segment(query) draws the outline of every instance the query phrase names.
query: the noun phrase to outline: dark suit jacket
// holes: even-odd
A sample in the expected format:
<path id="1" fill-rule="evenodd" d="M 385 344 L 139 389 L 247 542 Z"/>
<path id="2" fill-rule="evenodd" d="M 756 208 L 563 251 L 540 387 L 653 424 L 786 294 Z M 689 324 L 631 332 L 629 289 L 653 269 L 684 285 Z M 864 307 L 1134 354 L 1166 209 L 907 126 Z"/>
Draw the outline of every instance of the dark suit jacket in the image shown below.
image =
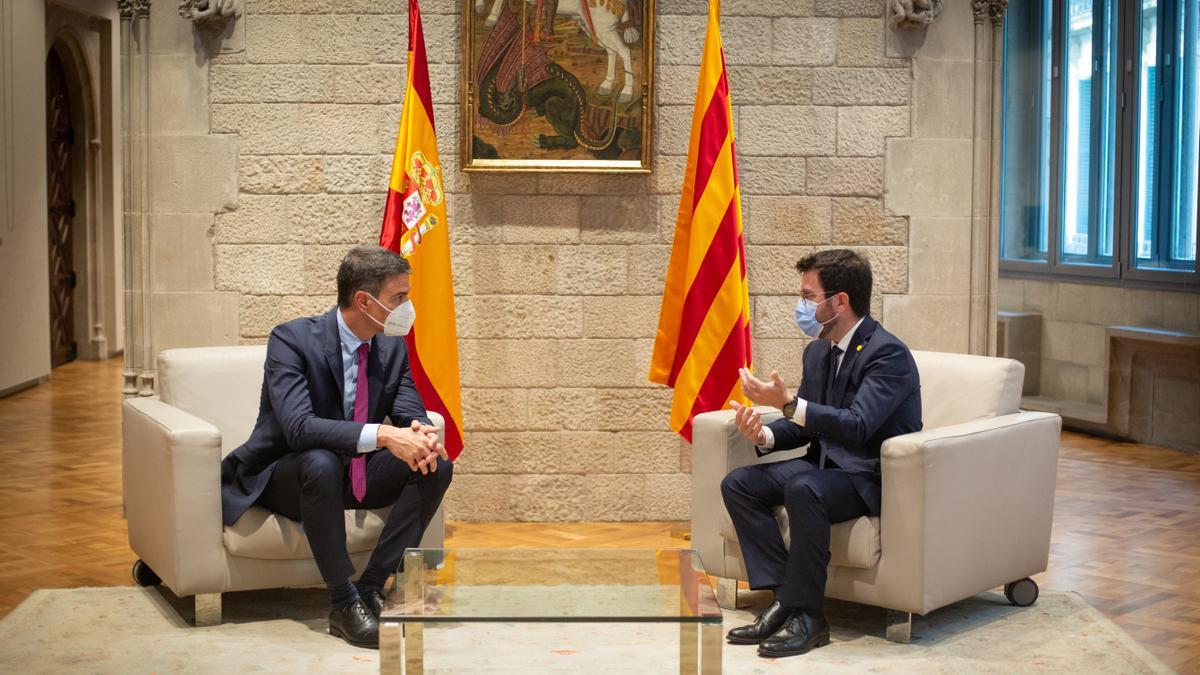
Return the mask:
<path id="1" fill-rule="evenodd" d="M 276 461 L 289 453 L 319 448 L 350 457 L 355 455 L 364 423 L 347 420 L 344 414 L 344 375 L 336 307 L 322 315 L 297 319 L 275 327 L 268 341 L 259 414 L 250 438 L 221 462 L 223 520 L 227 526 L 233 523 L 255 502 L 266 486 Z M 368 422 L 381 423 L 387 416 L 396 426 L 408 426 L 414 419 L 430 424 L 421 398 L 412 380 L 404 338 L 379 335 L 372 339 L 367 368 L 369 400 Z"/>
<path id="2" fill-rule="evenodd" d="M 775 438 L 773 449 L 758 448 L 761 456 L 775 450 L 793 449 L 811 442 L 806 458 L 816 463 L 822 449 L 837 466 L 851 475 L 857 491 L 866 503 L 872 515 L 879 515 L 881 498 L 880 479 L 880 453 L 883 442 L 890 437 L 918 431 L 922 428 L 919 376 L 910 349 L 867 315 L 854 333 L 827 401 L 828 376 L 835 365 L 832 355 L 833 343 L 828 339 L 814 340 L 803 352 L 803 374 L 798 396 L 808 402 L 803 428 L 787 418 L 768 424 Z"/>

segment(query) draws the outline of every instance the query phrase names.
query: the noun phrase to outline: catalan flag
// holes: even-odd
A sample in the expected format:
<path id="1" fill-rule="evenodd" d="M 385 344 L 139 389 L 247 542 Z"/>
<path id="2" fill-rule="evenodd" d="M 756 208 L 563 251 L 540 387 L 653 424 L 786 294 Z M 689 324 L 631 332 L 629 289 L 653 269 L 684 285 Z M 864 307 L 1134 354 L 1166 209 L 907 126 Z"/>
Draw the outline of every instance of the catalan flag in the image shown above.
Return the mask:
<path id="1" fill-rule="evenodd" d="M 442 169 L 438 153 L 423 30 L 417 0 L 409 0 L 408 70 L 405 95 L 379 244 L 404 256 L 412 265 L 410 298 L 416 311 L 416 321 L 406 340 L 410 364 L 415 385 L 427 408 L 443 415 L 446 423 L 446 447 L 451 458 L 456 458 L 463 448 L 461 400 L 455 310 Z"/>
<path id="2" fill-rule="evenodd" d="M 688 159 L 648 380 L 674 388 L 670 427 L 691 442 L 693 417 L 699 413 L 721 409 L 732 399 L 745 403 L 737 369 L 751 366 L 751 337 L 744 243 L 729 90 L 719 26 L 720 0 L 709 0 L 708 22 L 690 138 Z"/>

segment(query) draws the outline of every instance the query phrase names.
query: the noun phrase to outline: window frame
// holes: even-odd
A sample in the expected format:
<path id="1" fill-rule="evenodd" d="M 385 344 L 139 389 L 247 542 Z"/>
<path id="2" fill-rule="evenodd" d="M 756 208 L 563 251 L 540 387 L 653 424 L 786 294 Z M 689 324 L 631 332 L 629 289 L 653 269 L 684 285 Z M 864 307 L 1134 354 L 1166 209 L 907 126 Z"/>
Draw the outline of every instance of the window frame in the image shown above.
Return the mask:
<path id="1" fill-rule="evenodd" d="M 1190 268 L 1167 269 L 1137 268 L 1135 257 L 1137 169 L 1138 89 L 1140 84 L 1139 47 L 1142 3 L 1138 0 L 1096 0 L 1092 27 L 1093 79 L 1103 72 L 1104 52 L 1113 47 L 1103 41 L 1105 12 L 1112 11 L 1115 19 L 1116 56 L 1113 62 L 1116 76 L 1113 155 L 1112 253 L 1110 265 L 1070 260 L 1062 246 L 1066 171 L 1062 164 L 1064 113 L 1066 2 L 1051 2 L 1051 67 L 1049 143 L 1050 166 L 1048 211 L 1046 219 L 1047 260 L 999 258 L 999 272 L 1005 278 L 1069 281 L 1164 290 L 1200 290 L 1200 255 Z M 1166 32 L 1174 23 L 1179 3 L 1190 0 L 1158 0 L 1159 36 L 1170 35 L 1171 43 L 1160 37 L 1157 46 L 1159 63 L 1163 63 L 1164 50 L 1170 49 L 1173 62 L 1178 63 L 1174 32 Z M 1155 245 L 1169 246 L 1171 220 L 1160 216 L 1171 208 L 1169 199 L 1156 199 Z M 1095 188 L 1102 168 L 1093 160 L 1089 168 L 1089 218 L 1098 211 L 1100 200 Z M 1158 152 L 1156 191 L 1160 197 L 1164 192 L 1162 176 L 1170 176 L 1175 154 Z M 1177 78 L 1159 77 L 1157 82 L 1165 89 L 1158 110 L 1172 110 Z M 1094 86 L 1091 104 L 1093 119 L 1097 121 L 1104 102 L 1103 88 Z M 1171 123 L 1169 133 L 1158 133 L 1158 149 L 1172 148 L 1176 125 Z M 1097 135 L 1103 133 L 1104 124 L 1090 124 L 1094 148 Z M 1089 236 L 1089 256 L 1099 248 L 1098 238 Z M 1200 237 L 1196 237 L 1196 249 L 1200 253 Z M 1200 224 L 1200 198 L 1196 216 Z M 1198 185 L 1200 190 L 1200 170 L 1196 170 Z"/>

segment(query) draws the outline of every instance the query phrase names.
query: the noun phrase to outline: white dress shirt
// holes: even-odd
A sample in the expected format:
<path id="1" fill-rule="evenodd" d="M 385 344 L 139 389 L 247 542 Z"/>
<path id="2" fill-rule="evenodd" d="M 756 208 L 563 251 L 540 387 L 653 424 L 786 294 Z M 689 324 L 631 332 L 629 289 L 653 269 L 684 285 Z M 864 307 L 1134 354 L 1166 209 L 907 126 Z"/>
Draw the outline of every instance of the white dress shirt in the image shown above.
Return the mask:
<path id="1" fill-rule="evenodd" d="M 832 377 L 836 377 L 846 353 L 855 334 L 863 321 L 861 317 L 836 345 L 841 351 L 837 357 L 837 363 Z M 799 426 L 804 426 L 806 417 L 807 403 L 805 399 L 800 398 L 797 402 L 797 407 L 790 419 Z M 762 430 L 765 438 L 764 442 L 760 447 L 772 449 L 774 445 L 774 437 L 770 427 L 764 426 Z"/>
<path id="2" fill-rule="evenodd" d="M 337 314 L 344 379 L 343 403 L 345 419 L 352 420 L 355 399 L 357 390 L 358 356 L 359 346 L 365 342 L 357 337 L 347 326 L 339 308 Z M 357 453 L 368 453 L 377 449 L 379 423 L 366 423 L 362 429 L 357 445 Z"/>

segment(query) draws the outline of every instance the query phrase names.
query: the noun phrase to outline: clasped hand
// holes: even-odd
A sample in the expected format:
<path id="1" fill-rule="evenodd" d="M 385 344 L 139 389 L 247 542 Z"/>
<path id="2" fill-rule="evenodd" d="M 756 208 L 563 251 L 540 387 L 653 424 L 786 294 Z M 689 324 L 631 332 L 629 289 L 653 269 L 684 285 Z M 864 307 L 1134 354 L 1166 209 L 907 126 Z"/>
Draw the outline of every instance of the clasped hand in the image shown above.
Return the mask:
<path id="1" fill-rule="evenodd" d="M 438 431 L 436 427 L 425 425 L 415 419 L 408 428 L 403 428 L 384 424 L 379 426 L 378 441 L 379 446 L 387 449 L 397 458 L 409 465 L 410 469 L 425 474 L 436 472 L 438 458 L 450 460 L 443 443 L 438 442 Z"/>

